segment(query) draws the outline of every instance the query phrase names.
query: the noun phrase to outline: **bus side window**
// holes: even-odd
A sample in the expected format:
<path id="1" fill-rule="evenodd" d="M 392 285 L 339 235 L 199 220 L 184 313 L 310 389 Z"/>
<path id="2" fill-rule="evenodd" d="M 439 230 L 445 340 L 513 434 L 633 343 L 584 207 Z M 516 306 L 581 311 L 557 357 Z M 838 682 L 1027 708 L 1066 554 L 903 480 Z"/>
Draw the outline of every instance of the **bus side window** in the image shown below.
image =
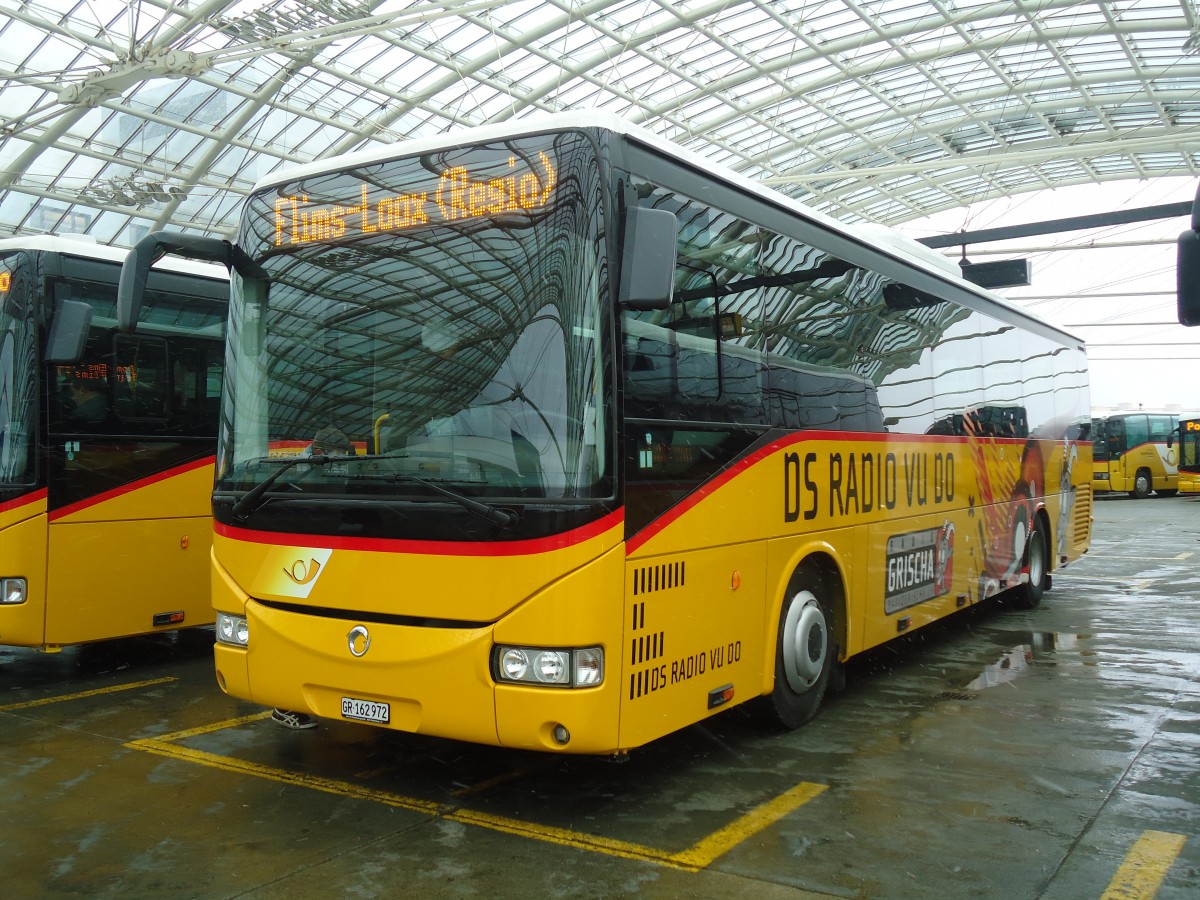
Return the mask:
<path id="1" fill-rule="evenodd" d="M 94 356 L 86 356 L 76 364 L 56 366 L 55 393 L 56 406 L 51 414 L 57 414 L 58 424 L 68 431 L 88 432 L 101 430 L 108 421 L 110 413 L 110 390 L 109 367 L 107 361 Z"/>
<path id="2" fill-rule="evenodd" d="M 220 362 L 212 359 L 220 353 L 209 344 L 198 347 L 176 343 L 171 356 L 172 378 L 171 416 L 175 429 L 182 434 L 211 437 L 217 435 L 222 367 Z"/>
<path id="3" fill-rule="evenodd" d="M 1166 415 L 1152 415 L 1148 417 L 1149 419 L 1149 440 L 1158 443 L 1165 443 L 1170 437 L 1176 426 L 1176 421 L 1172 416 Z"/>
<path id="4" fill-rule="evenodd" d="M 1143 415 L 1135 415 L 1127 417 L 1126 424 L 1126 440 L 1125 445 L 1126 449 L 1132 449 L 1144 444 L 1149 440 L 1150 428 L 1147 416 Z"/>
<path id="5" fill-rule="evenodd" d="M 168 416 L 169 371 L 167 364 L 167 342 L 161 338 L 139 335 L 115 335 L 114 340 L 114 370 L 115 410 L 121 420 L 128 423 L 153 422 L 156 430 Z"/>

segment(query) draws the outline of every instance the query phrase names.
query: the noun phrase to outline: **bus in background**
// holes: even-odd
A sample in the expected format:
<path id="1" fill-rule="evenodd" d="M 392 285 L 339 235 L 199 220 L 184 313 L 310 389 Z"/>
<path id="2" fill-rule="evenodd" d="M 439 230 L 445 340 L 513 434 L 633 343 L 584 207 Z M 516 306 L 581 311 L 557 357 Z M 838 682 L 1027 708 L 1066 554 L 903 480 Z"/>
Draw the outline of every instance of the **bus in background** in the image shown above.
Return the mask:
<path id="1" fill-rule="evenodd" d="M 136 319 L 138 274 L 165 249 L 233 266 L 226 378 L 213 505 L 217 683 L 231 696 L 326 718 L 513 748 L 588 754 L 621 753 L 745 702 L 789 728 L 812 718 L 840 662 L 1004 591 L 1021 607 L 1037 605 L 1054 569 L 1087 550 L 1091 508 L 1087 362 L 1082 342 L 962 280 L 954 263 L 889 231 L 847 227 L 619 120 L 591 113 L 509 123 L 311 164 L 260 182 L 246 205 L 237 244 L 152 234 L 129 253 L 122 327 Z"/>
<path id="2" fill-rule="evenodd" d="M 1178 489 L 1180 494 L 1200 494 L 1200 418 L 1183 418 L 1179 420 L 1178 431 Z"/>
<path id="3" fill-rule="evenodd" d="M 1093 417 L 1091 429 L 1093 444 L 1093 492 L 1123 492 L 1140 499 L 1155 493 L 1161 496 L 1174 496 L 1178 491 L 1178 452 L 1174 444 L 1174 436 L 1179 423 L 1179 411 L 1121 411 Z"/>
<path id="4" fill-rule="evenodd" d="M 134 337 L 117 332 L 116 294 L 124 252 L 80 238 L 34 236 L 0 241 L 0 644 L 55 650 L 68 645 L 212 623 L 208 556 L 211 545 L 211 487 L 223 364 L 224 319 L 228 305 L 228 272 L 210 264 L 176 262 L 149 272 L 141 333 Z"/>

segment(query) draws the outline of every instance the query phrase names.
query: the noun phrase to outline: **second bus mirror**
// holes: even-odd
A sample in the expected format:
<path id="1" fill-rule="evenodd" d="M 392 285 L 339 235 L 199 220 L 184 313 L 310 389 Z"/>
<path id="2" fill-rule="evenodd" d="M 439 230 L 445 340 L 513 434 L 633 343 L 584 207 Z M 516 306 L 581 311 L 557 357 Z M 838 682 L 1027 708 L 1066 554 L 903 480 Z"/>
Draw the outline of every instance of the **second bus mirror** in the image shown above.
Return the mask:
<path id="1" fill-rule="evenodd" d="M 54 319 L 49 332 L 44 358 L 45 362 L 59 364 L 76 363 L 83 354 L 92 317 L 92 307 L 86 302 L 63 299 L 58 302 L 55 307 Z"/>
<path id="2" fill-rule="evenodd" d="M 193 259 L 220 263 L 229 268 L 232 264 L 240 270 L 247 267 L 258 273 L 259 268 L 246 260 L 244 254 L 237 256 L 232 245 L 224 240 L 163 231 L 150 233 L 137 242 L 129 251 L 121 269 L 117 297 L 118 328 L 125 333 L 135 333 L 139 319 L 144 291 L 153 263 L 168 253 Z"/>
<path id="3" fill-rule="evenodd" d="M 1177 267 L 1177 296 L 1178 318 L 1180 324 L 1187 326 L 1200 325 L 1200 235 L 1194 230 L 1189 230 L 1182 233 L 1178 240 Z"/>
<path id="4" fill-rule="evenodd" d="M 639 311 L 668 309 L 673 296 L 677 251 L 678 227 L 676 216 L 671 211 L 632 207 L 626 213 L 621 262 L 620 291 L 619 300 L 628 309 Z"/>
<path id="5" fill-rule="evenodd" d="M 1189 230 L 1185 231 L 1179 236 L 1177 254 L 1177 309 L 1179 322 L 1186 326 L 1200 325 L 1200 188 L 1199 186 L 1193 203 Z"/>

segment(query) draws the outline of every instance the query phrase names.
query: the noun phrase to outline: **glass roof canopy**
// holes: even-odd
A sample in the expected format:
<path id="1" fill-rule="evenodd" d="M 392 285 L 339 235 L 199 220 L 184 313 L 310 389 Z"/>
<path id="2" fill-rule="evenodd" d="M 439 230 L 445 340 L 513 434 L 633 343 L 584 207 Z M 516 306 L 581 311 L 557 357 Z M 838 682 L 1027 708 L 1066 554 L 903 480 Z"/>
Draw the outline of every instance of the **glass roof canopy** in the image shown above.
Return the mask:
<path id="1" fill-rule="evenodd" d="M 1200 6 L 1192 0 L 563 0 L 0 0 L 0 236 L 51 232 L 92 234 L 98 241 L 127 247 L 148 231 L 165 228 L 231 238 L 241 202 L 255 181 L 278 168 L 368 146 L 547 110 L 597 108 L 613 112 L 841 219 L 899 223 L 974 202 L 1062 185 L 1197 174 L 1200 169 Z"/>

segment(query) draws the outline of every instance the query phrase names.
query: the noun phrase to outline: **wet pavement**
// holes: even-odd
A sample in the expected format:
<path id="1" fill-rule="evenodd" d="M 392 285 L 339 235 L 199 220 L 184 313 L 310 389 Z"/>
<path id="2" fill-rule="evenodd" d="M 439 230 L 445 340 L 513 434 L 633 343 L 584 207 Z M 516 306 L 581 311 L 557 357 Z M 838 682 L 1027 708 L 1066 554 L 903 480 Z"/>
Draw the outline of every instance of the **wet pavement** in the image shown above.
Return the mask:
<path id="1" fill-rule="evenodd" d="M 222 696 L 213 681 L 210 632 L 163 635 L 45 654 L 0 647 L 0 868 L 7 897 L 455 897 L 1006 898 L 1200 898 L 1200 498 L 1097 498 L 1093 547 L 1086 559 L 1060 572 L 1039 608 L 1025 612 L 994 602 L 896 642 L 849 666 L 847 683 L 809 727 L 781 735 L 736 709 L 641 749 L 623 761 L 517 753 L 334 723 L 291 733 L 265 720 L 262 709 Z"/>

